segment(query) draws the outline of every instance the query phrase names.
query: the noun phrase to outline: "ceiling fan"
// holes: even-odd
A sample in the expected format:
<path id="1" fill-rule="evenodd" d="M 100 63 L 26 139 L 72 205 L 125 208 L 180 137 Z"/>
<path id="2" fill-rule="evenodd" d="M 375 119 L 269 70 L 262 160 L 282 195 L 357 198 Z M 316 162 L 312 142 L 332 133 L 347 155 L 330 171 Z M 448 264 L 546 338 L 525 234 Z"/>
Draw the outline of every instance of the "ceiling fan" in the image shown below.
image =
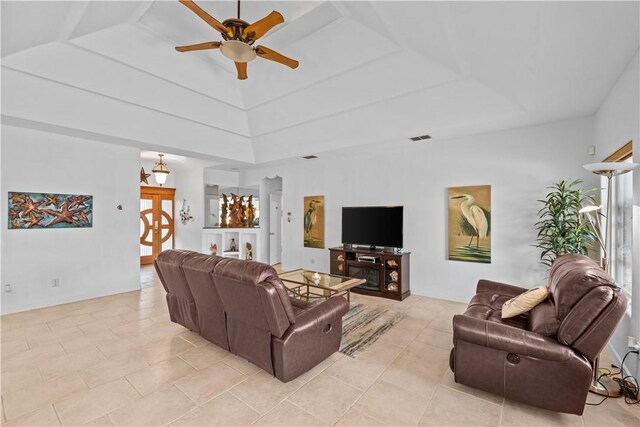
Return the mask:
<path id="1" fill-rule="evenodd" d="M 178 46 L 174 48 L 180 52 L 211 49 L 220 49 L 223 55 L 235 62 L 238 74 L 238 79 L 243 80 L 247 79 L 247 63 L 253 60 L 258 56 L 265 59 L 281 63 L 293 69 L 298 68 L 299 62 L 261 45 L 253 47 L 253 43 L 277 25 L 284 22 L 283 16 L 275 10 L 265 17 L 251 24 L 240 19 L 240 0 L 238 0 L 238 18 L 229 18 L 221 23 L 202 9 L 191 0 L 178 0 L 216 30 L 220 32 L 224 41 L 213 41 L 184 46 Z"/>

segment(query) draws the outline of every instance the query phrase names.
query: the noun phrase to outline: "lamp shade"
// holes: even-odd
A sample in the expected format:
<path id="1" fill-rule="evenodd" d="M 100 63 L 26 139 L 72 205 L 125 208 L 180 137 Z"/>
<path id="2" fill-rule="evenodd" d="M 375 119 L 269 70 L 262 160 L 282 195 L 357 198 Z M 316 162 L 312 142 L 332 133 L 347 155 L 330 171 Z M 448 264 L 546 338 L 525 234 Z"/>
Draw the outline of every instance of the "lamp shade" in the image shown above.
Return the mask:
<path id="1" fill-rule="evenodd" d="M 163 172 L 157 171 L 155 172 L 154 173 L 155 179 L 160 186 L 161 184 L 161 186 L 166 183 L 168 172 Z"/>
<path id="2" fill-rule="evenodd" d="M 589 171 L 599 175 L 620 175 L 628 172 L 634 169 L 640 165 L 635 163 L 621 162 L 603 162 L 599 163 L 595 163 L 585 164 L 583 167 Z"/>
<path id="3" fill-rule="evenodd" d="M 161 186 L 165 183 L 170 172 L 167 167 L 167 164 L 163 162 L 162 157 L 165 155 L 161 154 L 158 154 L 160 160 L 156 164 L 152 170 L 157 183 Z"/>

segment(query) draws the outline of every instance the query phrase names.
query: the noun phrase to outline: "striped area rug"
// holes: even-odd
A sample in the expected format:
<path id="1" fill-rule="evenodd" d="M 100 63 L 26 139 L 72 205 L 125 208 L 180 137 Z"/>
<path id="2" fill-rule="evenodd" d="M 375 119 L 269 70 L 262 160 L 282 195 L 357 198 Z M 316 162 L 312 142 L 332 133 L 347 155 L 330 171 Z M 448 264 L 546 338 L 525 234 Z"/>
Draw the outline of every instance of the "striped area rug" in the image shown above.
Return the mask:
<path id="1" fill-rule="evenodd" d="M 363 304 L 354 304 L 343 318 L 343 331 L 341 347 L 339 351 L 344 354 L 353 357 L 359 352 L 363 350 L 375 342 L 403 318 L 403 315 L 380 307 L 368 307 Z"/>

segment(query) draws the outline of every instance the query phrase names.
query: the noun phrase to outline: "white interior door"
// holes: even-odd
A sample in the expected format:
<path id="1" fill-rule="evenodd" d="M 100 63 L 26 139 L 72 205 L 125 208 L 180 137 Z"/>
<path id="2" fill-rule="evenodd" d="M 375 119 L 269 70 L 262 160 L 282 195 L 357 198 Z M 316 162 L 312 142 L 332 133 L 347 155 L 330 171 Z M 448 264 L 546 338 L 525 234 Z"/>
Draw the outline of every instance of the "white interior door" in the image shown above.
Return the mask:
<path id="1" fill-rule="evenodd" d="M 281 209 L 282 199 L 282 194 L 270 194 L 269 232 L 269 263 L 273 265 L 281 262 L 282 254 L 282 213 Z"/>

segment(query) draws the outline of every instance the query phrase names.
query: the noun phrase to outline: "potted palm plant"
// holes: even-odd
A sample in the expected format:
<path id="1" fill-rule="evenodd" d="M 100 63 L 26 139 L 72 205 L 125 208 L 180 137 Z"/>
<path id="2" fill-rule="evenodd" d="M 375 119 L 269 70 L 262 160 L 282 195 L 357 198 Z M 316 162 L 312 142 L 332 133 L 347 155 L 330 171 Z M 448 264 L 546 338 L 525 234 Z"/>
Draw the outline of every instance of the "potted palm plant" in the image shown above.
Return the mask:
<path id="1" fill-rule="evenodd" d="M 563 180 L 547 188 L 552 190 L 541 200 L 537 200 L 544 205 L 538 212 L 539 221 L 535 225 L 537 232 L 537 243 L 535 247 L 541 249 L 540 259 L 543 264 L 550 267 L 557 257 L 571 253 L 587 254 L 589 249 L 595 240 L 595 236 L 588 223 L 581 221 L 580 210 L 583 206 L 595 203 L 592 190 L 584 190 L 580 188 L 581 180 L 567 181 Z"/>

